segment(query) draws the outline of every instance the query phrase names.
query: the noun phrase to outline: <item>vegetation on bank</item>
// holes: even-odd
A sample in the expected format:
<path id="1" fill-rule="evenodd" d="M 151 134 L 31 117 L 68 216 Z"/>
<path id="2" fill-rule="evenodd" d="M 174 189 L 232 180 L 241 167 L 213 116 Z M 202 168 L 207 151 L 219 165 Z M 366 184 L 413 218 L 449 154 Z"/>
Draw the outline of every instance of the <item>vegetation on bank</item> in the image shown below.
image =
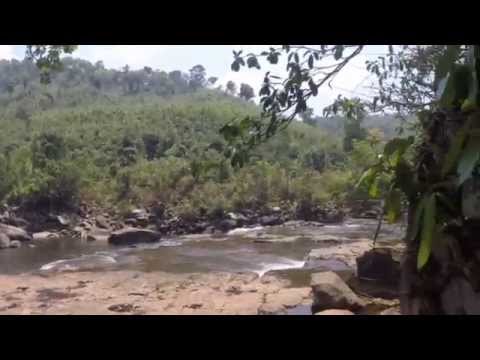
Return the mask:
<path id="1" fill-rule="evenodd" d="M 127 68 L 122 71 L 108 70 L 98 63 L 94 65 L 84 60 L 66 59 L 64 71 L 54 75 L 49 86 L 40 85 L 38 70 L 28 61 L 0 61 L 0 198 L 4 202 L 31 207 L 56 207 L 75 206 L 82 202 L 123 209 L 148 205 L 159 201 L 167 205 L 174 213 L 186 217 L 230 211 L 276 206 L 294 208 L 298 206 L 325 206 L 327 202 L 341 203 L 350 198 L 367 198 L 364 189 L 354 190 L 355 182 L 366 167 L 373 164 L 383 142 L 382 131 L 378 129 L 366 131 L 362 139 L 352 139 L 353 149 L 344 150 L 344 133 L 335 134 L 312 124 L 298 122 L 254 151 L 252 160 L 240 170 L 233 169 L 225 154 L 226 144 L 218 130 L 228 122 L 248 116 L 259 116 L 260 110 L 251 100 L 251 90 L 243 84 L 244 96 L 235 97 L 231 89 L 213 88 L 214 78 L 207 78 L 205 69 L 196 67 L 188 74 L 177 72 L 167 73 L 150 69 L 131 71 Z"/>

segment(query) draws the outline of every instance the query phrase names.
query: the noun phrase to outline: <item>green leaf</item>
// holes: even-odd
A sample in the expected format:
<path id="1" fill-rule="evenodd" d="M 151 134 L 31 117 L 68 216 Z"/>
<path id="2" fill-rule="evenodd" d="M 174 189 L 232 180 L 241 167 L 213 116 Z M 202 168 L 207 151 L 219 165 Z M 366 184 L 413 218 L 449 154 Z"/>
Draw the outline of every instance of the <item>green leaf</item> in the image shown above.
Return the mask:
<path id="1" fill-rule="evenodd" d="M 370 186 L 369 191 L 369 195 L 373 198 L 378 198 L 380 194 L 380 189 L 379 187 L 380 179 L 381 178 L 377 177 L 373 179 L 373 181 Z"/>
<path id="2" fill-rule="evenodd" d="M 318 92 L 318 87 L 313 80 L 314 79 L 310 79 L 308 83 L 308 84 L 313 96 L 317 96 Z"/>
<path id="3" fill-rule="evenodd" d="M 372 180 L 373 182 L 373 178 L 376 174 L 376 172 L 374 168 L 370 168 L 365 171 L 364 172 L 358 181 L 355 186 L 357 188 L 365 184 L 369 187 L 370 187 Z"/>
<path id="4" fill-rule="evenodd" d="M 441 176 L 444 177 L 452 171 L 459 157 L 464 145 L 467 135 L 472 123 L 472 119 L 470 116 L 462 127 L 457 133 L 452 141 L 448 151 L 445 158 L 441 172 Z"/>
<path id="5" fill-rule="evenodd" d="M 479 159 L 480 153 L 480 138 L 477 136 L 472 136 L 468 141 L 466 146 L 464 150 L 461 155 L 458 165 L 457 172 L 459 177 L 458 182 L 458 186 L 460 186 L 471 176 L 474 169 Z"/>
<path id="6" fill-rule="evenodd" d="M 343 55 L 344 47 L 343 45 L 337 45 L 336 49 L 335 47 L 334 58 L 335 60 L 339 60 L 342 56 Z"/>
<path id="7" fill-rule="evenodd" d="M 397 190 L 399 189 L 394 189 L 389 192 L 389 193 L 386 198 L 385 206 L 386 210 L 387 220 L 390 224 L 397 222 L 399 220 L 401 213 L 401 195 L 400 191 Z"/>
<path id="8" fill-rule="evenodd" d="M 432 194 L 430 194 L 425 203 L 424 214 L 423 219 L 421 236 L 420 243 L 417 260 L 417 267 L 420 271 L 426 264 L 429 260 L 432 248 L 433 236 L 435 231 L 436 221 L 436 196 L 433 192 Z"/>
<path id="9" fill-rule="evenodd" d="M 385 145 L 383 153 L 392 167 L 396 167 L 400 160 L 405 153 L 413 142 L 414 138 L 411 136 L 407 138 L 395 138 L 391 140 Z"/>
<path id="10" fill-rule="evenodd" d="M 275 52 L 273 52 L 268 55 L 267 60 L 272 64 L 277 64 L 278 62 L 278 54 Z"/>
<path id="11" fill-rule="evenodd" d="M 410 138 L 395 138 L 391 140 L 385 145 L 384 150 L 384 154 L 387 158 L 388 157 L 392 155 L 397 151 L 398 151 L 402 154 L 404 153 L 413 142 L 413 137 L 408 137 Z"/>
<path id="12" fill-rule="evenodd" d="M 240 68 L 240 65 L 238 61 L 236 60 L 232 63 L 231 67 L 232 71 L 238 72 Z"/>
<path id="13" fill-rule="evenodd" d="M 259 66 L 258 59 L 254 56 L 252 56 L 247 59 L 247 64 L 248 68 L 250 68 L 254 67 L 258 69 L 260 69 L 260 64 Z"/>
<path id="14" fill-rule="evenodd" d="M 310 55 L 308 61 L 308 65 L 310 69 L 312 69 L 314 65 L 314 60 L 313 55 Z"/>
<path id="15" fill-rule="evenodd" d="M 241 135 L 242 131 L 242 130 L 237 124 L 230 123 L 225 125 L 219 130 L 220 133 L 224 138 L 227 142 L 232 142 Z"/>

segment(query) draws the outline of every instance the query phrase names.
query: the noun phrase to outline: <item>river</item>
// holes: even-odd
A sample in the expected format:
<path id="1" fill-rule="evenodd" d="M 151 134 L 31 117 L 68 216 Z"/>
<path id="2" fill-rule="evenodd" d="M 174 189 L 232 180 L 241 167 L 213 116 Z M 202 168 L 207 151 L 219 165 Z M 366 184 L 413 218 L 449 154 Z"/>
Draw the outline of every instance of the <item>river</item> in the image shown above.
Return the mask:
<path id="1" fill-rule="evenodd" d="M 300 272 L 288 271 L 304 268 L 307 254 L 314 248 L 329 246 L 335 246 L 362 238 L 372 239 L 377 224 L 375 220 L 361 219 L 351 219 L 341 224 L 318 226 L 303 223 L 293 222 L 279 226 L 238 229 L 222 235 L 194 235 L 166 238 L 155 244 L 141 244 L 134 247 L 117 247 L 104 242 L 88 242 L 72 238 L 53 239 L 35 242 L 19 249 L 9 249 L 0 251 L 0 274 L 16 274 L 43 271 L 71 271 L 133 270 L 145 272 L 158 271 L 176 273 L 193 273 L 217 271 L 226 272 L 255 272 L 261 276 L 270 271 L 277 271 L 282 274 L 290 274 L 294 277 Z M 402 233 L 402 228 L 397 226 L 383 225 L 379 239 L 392 240 L 398 239 Z M 342 267 L 334 259 L 324 261 L 326 267 Z"/>

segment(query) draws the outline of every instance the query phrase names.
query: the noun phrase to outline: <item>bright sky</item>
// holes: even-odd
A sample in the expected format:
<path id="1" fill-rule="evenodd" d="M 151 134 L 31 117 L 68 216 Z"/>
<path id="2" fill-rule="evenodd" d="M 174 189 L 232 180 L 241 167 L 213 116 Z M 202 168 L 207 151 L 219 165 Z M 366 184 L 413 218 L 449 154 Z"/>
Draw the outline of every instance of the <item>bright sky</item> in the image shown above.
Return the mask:
<path id="1" fill-rule="evenodd" d="M 261 62 L 262 69 L 244 69 L 237 73 L 231 71 L 230 67 L 233 57 L 232 50 L 243 50 L 245 54 L 251 52 L 258 53 L 270 47 L 269 45 L 80 45 L 74 56 L 94 62 L 102 60 L 106 67 L 118 69 L 127 64 L 133 69 L 138 69 L 148 65 L 153 68 L 167 71 L 180 70 L 186 72 L 195 65 L 201 64 L 206 68 L 208 76 L 215 76 L 219 78 L 218 84 L 225 85 L 227 81 L 232 80 L 238 84 L 242 83 L 248 83 L 258 92 L 266 71 L 270 71 L 274 74 L 283 75 L 285 70 L 285 64 L 273 66 L 265 62 Z M 366 98 L 370 92 L 366 87 L 371 84 L 373 79 L 365 69 L 365 61 L 387 52 L 387 45 L 369 45 L 348 65 L 341 72 L 332 83 L 332 90 L 327 85 L 319 90 L 319 95 L 309 103 L 318 114 L 340 94 L 350 97 L 355 96 Z M 25 50 L 23 45 L 0 45 L 0 59 L 23 58 Z"/>

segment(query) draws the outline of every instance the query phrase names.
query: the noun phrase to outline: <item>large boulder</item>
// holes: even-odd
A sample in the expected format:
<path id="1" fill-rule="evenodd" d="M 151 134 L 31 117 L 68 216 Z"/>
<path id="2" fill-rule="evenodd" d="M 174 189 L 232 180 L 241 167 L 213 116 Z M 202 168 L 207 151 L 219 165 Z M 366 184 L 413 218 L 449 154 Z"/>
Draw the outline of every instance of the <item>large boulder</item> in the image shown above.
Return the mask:
<path id="1" fill-rule="evenodd" d="M 108 242 L 115 245 L 126 245 L 140 243 L 156 242 L 160 239 L 161 235 L 160 233 L 155 231 L 146 229 L 130 228 L 127 228 L 114 232 L 108 237 Z"/>
<path id="2" fill-rule="evenodd" d="M 400 276 L 400 263 L 394 260 L 392 256 L 392 252 L 388 249 L 374 249 L 364 253 L 364 254 L 356 259 L 357 265 L 357 275 L 360 279 L 373 280 L 381 282 L 395 284 L 399 282 Z"/>
<path id="3" fill-rule="evenodd" d="M 311 286 L 313 293 L 313 303 L 312 308 L 314 312 L 330 309 L 345 309 L 355 311 L 362 309 L 366 305 L 364 301 L 359 298 L 342 279 L 341 277 L 333 272 L 328 271 L 312 274 Z"/>
<path id="4" fill-rule="evenodd" d="M 9 247 L 10 245 L 10 240 L 8 236 L 6 234 L 0 233 L 0 249 L 4 249 Z"/>
<path id="5" fill-rule="evenodd" d="M 2 233 L 6 235 L 11 240 L 28 241 L 32 240 L 32 237 L 24 230 L 20 228 L 13 226 L 4 224 L 0 224 L 0 233 Z"/>

